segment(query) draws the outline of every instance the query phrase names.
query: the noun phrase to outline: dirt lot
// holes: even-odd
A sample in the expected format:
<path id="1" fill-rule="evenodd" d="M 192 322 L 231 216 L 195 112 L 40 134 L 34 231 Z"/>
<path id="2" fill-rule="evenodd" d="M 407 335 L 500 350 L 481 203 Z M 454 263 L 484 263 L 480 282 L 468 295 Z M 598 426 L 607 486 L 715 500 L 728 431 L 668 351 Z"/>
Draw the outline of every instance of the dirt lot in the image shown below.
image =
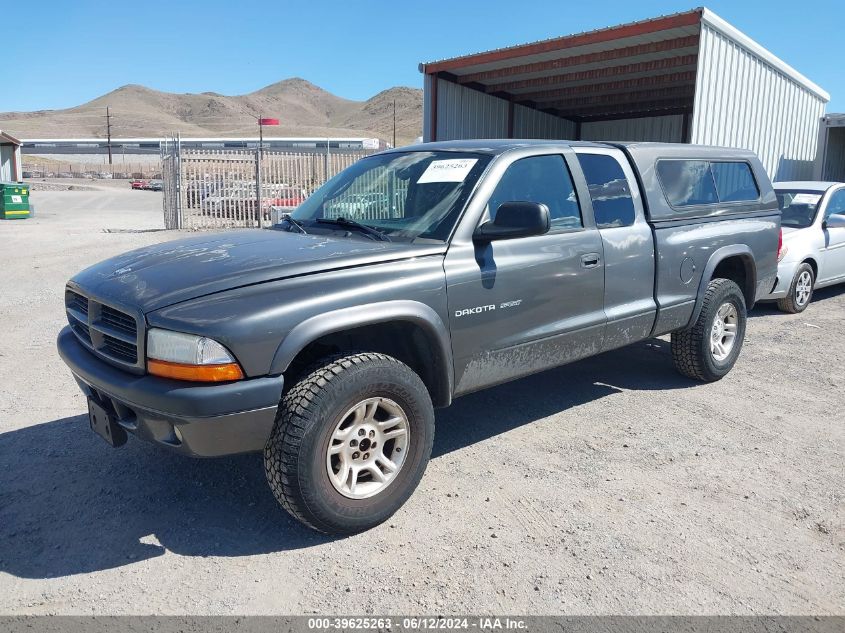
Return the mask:
<path id="1" fill-rule="evenodd" d="M 35 191 L 36 218 L 0 224 L 0 374 L 0 613 L 216 614 L 368 613 L 769 614 L 845 614 L 845 423 L 845 288 L 822 291 L 804 315 L 785 316 L 766 306 L 752 312 L 745 349 L 735 370 L 720 383 L 700 386 L 673 372 L 666 340 L 654 340 L 458 400 L 450 409 L 438 412 L 434 456 L 418 491 L 390 523 L 353 538 L 333 540 L 310 533 L 285 515 L 265 485 L 259 455 L 204 461 L 180 457 L 134 440 L 114 451 L 87 429 L 84 399 L 53 348 L 63 322 L 63 282 L 82 267 L 127 249 L 180 236 L 172 232 L 140 232 L 161 228 L 160 194 L 129 190 L 125 183 L 103 183 L 97 191 Z"/>

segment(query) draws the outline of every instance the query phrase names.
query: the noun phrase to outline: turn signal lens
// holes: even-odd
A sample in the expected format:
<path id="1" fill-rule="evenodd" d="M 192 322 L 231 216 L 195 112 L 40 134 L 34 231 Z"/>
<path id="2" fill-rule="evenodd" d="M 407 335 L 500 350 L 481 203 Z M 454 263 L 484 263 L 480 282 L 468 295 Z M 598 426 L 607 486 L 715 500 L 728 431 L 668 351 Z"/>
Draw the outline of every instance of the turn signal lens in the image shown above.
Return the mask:
<path id="1" fill-rule="evenodd" d="M 181 380 L 204 382 L 219 382 L 240 380 L 245 377 L 238 363 L 233 363 L 206 365 L 194 365 L 149 359 L 147 363 L 147 369 L 150 374 L 162 377 Z"/>
<path id="2" fill-rule="evenodd" d="M 147 337 L 147 369 L 150 374 L 173 379 L 206 382 L 218 382 L 244 379 L 244 374 L 236 360 L 224 346 L 211 338 L 156 328 L 150 328 Z"/>

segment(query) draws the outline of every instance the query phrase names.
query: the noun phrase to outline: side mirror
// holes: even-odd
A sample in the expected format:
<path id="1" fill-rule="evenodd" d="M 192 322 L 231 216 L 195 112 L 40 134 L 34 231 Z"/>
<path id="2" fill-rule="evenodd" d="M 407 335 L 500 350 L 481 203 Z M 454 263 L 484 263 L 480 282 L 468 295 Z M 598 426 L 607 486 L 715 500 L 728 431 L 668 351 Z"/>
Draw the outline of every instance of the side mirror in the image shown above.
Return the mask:
<path id="1" fill-rule="evenodd" d="M 529 202 L 505 202 L 498 207 L 494 220 L 486 222 L 478 227 L 473 236 L 474 240 L 483 242 L 502 239 L 508 239 L 541 235 L 547 233 L 550 228 L 550 215 L 548 207 L 544 204 Z"/>
<path id="2" fill-rule="evenodd" d="M 823 228 L 827 229 L 834 228 L 845 228 L 845 215 L 839 214 L 830 214 L 823 224 Z"/>

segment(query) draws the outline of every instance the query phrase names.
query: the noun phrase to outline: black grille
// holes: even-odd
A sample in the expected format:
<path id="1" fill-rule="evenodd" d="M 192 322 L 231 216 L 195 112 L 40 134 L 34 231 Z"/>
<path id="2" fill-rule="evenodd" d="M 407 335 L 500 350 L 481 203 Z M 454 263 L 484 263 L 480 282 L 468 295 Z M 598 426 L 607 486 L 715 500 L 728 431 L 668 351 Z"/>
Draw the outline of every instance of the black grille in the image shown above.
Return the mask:
<path id="1" fill-rule="evenodd" d="M 137 361 L 137 348 L 135 344 L 130 344 L 108 335 L 103 335 L 103 344 L 101 349 L 111 356 L 128 363 L 135 364 Z"/>
<path id="2" fill-rule="evenodd" d="M 87 298 L 73 291 L 68 291 L 67 303 L 68 307 L 72 308 L 87 316 L 89 309 L 89 303 Z"/>
<path id="3" fill-rule="evenodd" d="M 91 339 L 89 329 L 86 325 L 79 322 L 72 318 L 70 320 L 71 329 L 75 332 L 76 336 L 85 342 L 89 345 L 91 345 Z"/>
<path id="4" fill-rule="evenodd" d="M 130 314 L 99 302 L 71 289 L 67 289 L 65 299 L 69 324 L 76 337 L 93 352 L 122 366 L 130 365 L 134 366 L 134 371 L 139 371 L 139 360 L 138 341 L 140 336 L 137 319 Z"/>
<path id="5" fill-rule="evenodd" d="M 137 328 L 135 319 L 124 313 L 105 305 L 101 306 L 100 320 L 103 324 L 107 325 L 134 338 L 137 334 Z"/>

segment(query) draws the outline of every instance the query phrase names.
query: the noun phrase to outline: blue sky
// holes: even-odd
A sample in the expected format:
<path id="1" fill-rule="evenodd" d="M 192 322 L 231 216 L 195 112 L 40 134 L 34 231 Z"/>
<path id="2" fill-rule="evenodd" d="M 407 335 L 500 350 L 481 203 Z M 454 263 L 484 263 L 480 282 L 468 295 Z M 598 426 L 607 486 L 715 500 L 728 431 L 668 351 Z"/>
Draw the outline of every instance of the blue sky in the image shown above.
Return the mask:
<path id="1" fill-rule="evenodd" d="M 417 63 L 582 31 L 690 9 L 696 2 L 642 1 L 537 2 L 529 0 L 441 1 L 254 2 L 247 0 L 108 2 L 52 0 L 8 1 L 0 12 L 6 46 L 5 63 L 0 64 L 0 111 L 62 108 L 78 105 L 125 84 L 134 83 L 172 92 L 212 91 L 239 95 L 292 76 L 301 76 L 343 97 L 363 100 L 392 85 L 423 86 Z M 841 1 L 800 2 L 775 0 L 764 2 L 713 0 L 706 5 L 832 94 L 828 112 L 845 111 L 845 42 Z"/>

